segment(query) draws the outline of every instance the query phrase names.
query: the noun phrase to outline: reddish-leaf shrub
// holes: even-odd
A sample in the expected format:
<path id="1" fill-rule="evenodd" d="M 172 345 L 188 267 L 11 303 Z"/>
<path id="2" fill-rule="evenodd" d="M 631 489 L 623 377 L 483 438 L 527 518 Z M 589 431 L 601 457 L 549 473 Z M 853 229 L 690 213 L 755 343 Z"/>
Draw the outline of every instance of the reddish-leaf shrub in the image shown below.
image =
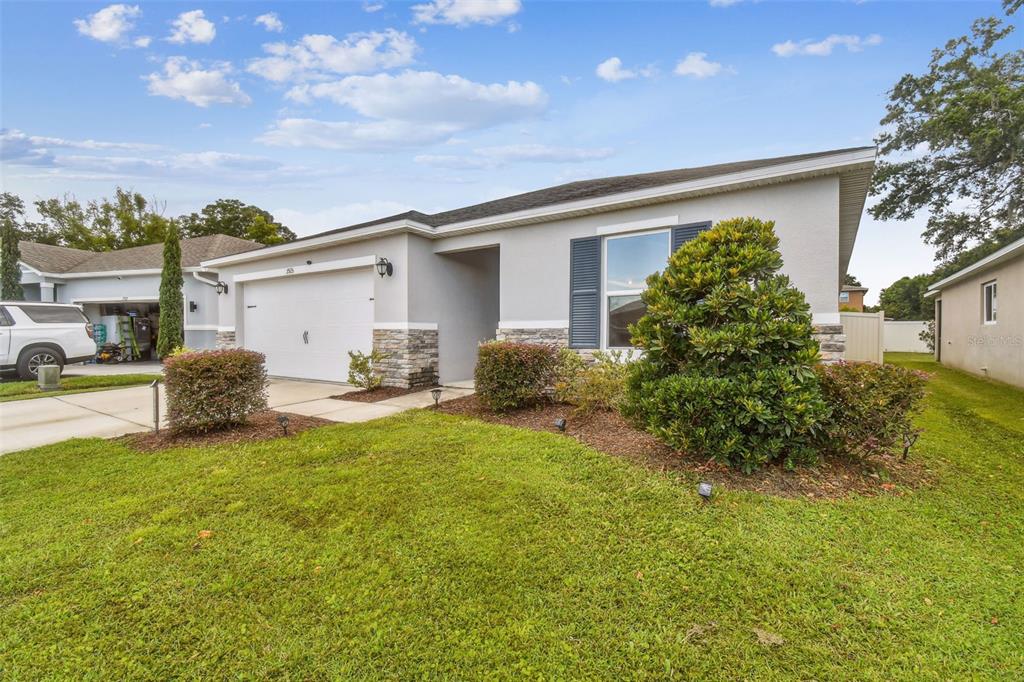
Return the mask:
<path id="1" fill-rule="evenodd" d="M 526 405 L 541 399 L 552 380 L 558 354 L 554 347 L 544 345 L 498 341 L 480 344 L 475 374 L 475 387 L 477 395 L 487 406 L 496 411 L 505 411 Z"/>
<path id="2" fill-rule="evenodd" d="M 913 418 L 920 410 L 927 378 L 925 373 L 907 369 L 893 365 L 855 362 L 816 366 L 822 392 L 831 410 L 831 416 L 825 423 L 823 448 L 837 454 L 860 456 L 901 448 L 905 458 L 919 433 L 913 425 Z"/>
<path id="3" fill-rule="evenodd" d="M 267 380 L 263 354 L 252 351 L 237 349 L 182 353 L 171 356 L 164 361 L 168 418 L 171 428 L 176 431 L 200 433 L 246 422 L 248 415 L 267 408 Z"/>

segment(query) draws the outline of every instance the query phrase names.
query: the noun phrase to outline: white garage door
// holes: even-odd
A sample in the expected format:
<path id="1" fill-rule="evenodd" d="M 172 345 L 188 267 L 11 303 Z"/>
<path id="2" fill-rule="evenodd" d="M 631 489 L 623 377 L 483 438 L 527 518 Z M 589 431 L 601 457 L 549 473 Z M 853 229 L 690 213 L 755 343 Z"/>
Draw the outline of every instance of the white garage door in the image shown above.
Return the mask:
<path id="1" fill-rule="evenodd" d="M 372 347 L 373 297 L 372 269 L 358 269 L 246 282 L 243 287 L 244 322 L 243 343 L 245 347 L 265 354 L 268 375 L 335 381 L 347 381 L 349 349 L 369 353 Z"/>

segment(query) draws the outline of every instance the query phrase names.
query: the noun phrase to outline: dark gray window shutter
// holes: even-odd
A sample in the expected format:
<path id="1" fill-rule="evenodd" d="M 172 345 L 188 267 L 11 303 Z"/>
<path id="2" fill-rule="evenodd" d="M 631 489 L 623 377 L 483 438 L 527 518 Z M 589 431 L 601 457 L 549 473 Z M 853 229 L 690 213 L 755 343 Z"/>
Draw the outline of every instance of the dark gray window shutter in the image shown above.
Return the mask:
<path id="1" fill-rule="evenodd" d="M 601 265 L 601 238 L 597 236 L 570 240 L 570 302 L 569 325 L 569 348 L 598 348 L 600 344 L 600 287 Z"/>
<path id="2" fill-rule="evenodd" d="M 672 228 L 671 235 L 671 250 L 672 254 L 686 242 L 696 238 L 699 233 L 708 229 L 711 227 L 711 220 L 702 222 L 679 225 Z"/>

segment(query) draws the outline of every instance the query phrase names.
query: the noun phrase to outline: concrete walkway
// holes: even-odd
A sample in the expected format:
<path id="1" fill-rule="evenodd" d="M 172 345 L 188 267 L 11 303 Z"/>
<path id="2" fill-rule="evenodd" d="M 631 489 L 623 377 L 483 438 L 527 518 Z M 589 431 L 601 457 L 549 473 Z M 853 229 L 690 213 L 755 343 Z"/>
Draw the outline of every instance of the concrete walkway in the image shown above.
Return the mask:
<path id="1" fill-rule="evenodd" d="M 54 443 L 76 437 L 97 437 L 106 438 L 153 429 L 152 390 L 147 385 L 128 388 L 0 403 L 0 454 Z M 318 417 L 338 422 L 360 422 L 392 415 L 409 409 L 433 405 L 429 390 L 375 403 L 346 402 L 329 397 L 358 389 L 347 385 L 279 379 L 270 379 L 268 405 L 279 411 Z M 472 393 L 472 389 L 443 387 L 441 400 L 449 400 Z M 167 414 L 161 390 L 160 416 Z"/>

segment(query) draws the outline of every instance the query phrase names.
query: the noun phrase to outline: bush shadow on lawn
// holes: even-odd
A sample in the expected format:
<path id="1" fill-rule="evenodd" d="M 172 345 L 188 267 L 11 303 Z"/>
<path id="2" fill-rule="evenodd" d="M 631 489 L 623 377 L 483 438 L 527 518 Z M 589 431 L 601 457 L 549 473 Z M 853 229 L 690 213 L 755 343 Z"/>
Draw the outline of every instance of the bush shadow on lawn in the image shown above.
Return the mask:
<path id="1" fill-rule="evenodd" d="M 656 471 L 676 473 L 694 480 L 706 480 L 729 489 L 793 498 L 834 499 L 852 495 L 900 495 L 931 483 L 934 479 L 933 472 L 925 463 L 911 456 L 904 461 L 899 455 L 885 454 L 860 459 L 848 457 L 823 457 L 816 466 L 789 470 L 777 461 L 747 475 L 737 468 L 674 450 L 646 432 L 634 427 L 618 413 L 611 411 L 596 411 L 588 415 L 576 415 L 573 406 L 554 403 L 543 403 L 503 413 L 492 412 L 475 395 L 444 402 L 437 411 L 499 424 L 559 434 L 554 421 L 565 418 L 566 424 L 564 435 L 604 453 L 622 457 Z"/>

